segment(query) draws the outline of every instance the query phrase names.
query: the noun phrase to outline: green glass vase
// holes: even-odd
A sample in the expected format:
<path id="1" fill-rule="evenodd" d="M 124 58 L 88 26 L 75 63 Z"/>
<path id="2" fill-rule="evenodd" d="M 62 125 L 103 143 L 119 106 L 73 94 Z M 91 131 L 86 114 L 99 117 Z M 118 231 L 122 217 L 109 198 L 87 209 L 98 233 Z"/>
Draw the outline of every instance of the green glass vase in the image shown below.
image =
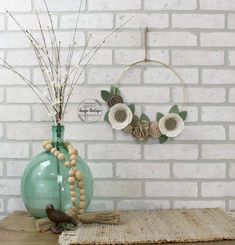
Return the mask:
<path id="1" fill-rule="evenodd" d="M 44 151 L 37 155 L 28 165 L 25 170 L 21 180 L 21 190 L 22 198 L 26 208 L 33 217 L 38 218 L 42 218 L 46 217 L 45 206 L 50 203 L 53 204 L 55 208 L 65 211 L 73 207 L 72 205 L 69 187 L 67 180 L 69 176 L 68 173 L 70 168 L 64 166 L 64 162 L 69 160 L 69 155 L 67 150 L 64 145 L 64 126 L 60 125 L 52 126 L 52 145 L 65 155 L 65 161 L 60 161 L 52 154 L 50 152 Z M 80 157 L 78 157 L 76 168 L 82 172 L 84 177 L 84 185 L 86 201 L 86 208 L 87 208 L 91 200 L 93 193 L 93 180 L 91 172 L 85 161 Z M 79 191 L 77 186 L 76 190 L 77 194 L 77 201 L 79 201 Z"/>

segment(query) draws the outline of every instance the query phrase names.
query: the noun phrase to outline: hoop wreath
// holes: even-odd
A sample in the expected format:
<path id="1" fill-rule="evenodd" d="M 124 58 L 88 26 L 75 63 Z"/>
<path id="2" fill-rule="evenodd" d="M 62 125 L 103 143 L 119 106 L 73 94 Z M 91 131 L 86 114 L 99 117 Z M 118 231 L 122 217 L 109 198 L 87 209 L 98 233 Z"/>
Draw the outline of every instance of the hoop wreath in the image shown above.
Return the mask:
<path id="1" fill-rule="evenodd" d="M 154 60 L 145 59 L 134 63 L 125 68 L 117 80 L 115 85 L 111 86 L 110 91 L 104 90 L 101 91 L 101 96 L 103 100 L 108 104 L 109 110 L 105 113 L 104 120 L 108 122 L 114 129 L 119 130 L 123 130 L 126 134 L 131 134 L 139 141 L 146 141 L 149 137 L 159 140 L 160 144 L 166 142 L 169 138 L 173 138 L 179 135 L 184 129 L 184 122 L 187 116 L 187 111 L 183 110 L 183 108 L 186 102 L 186 92 L 185 85 L 182 79 L 178 73 L 170 66 L 160 61 Z M 169 109 L 169 113 L 165 115 L 160 112 L 156 112 L 156 121 L 150 121 L 149 117 L 143 113 L 138 117 L 135 113 L 135 104 L 125 104 L 123 99 L 119 88 L 120 82 L 124 77 L 128 71 L 137 65 L 143 63 L 152 63 L 159 64 L 165 67 L 170 70 L 175 74 L 181 85 L 183 92 L 183 100 L 181 108 L 178 107 L 178 105 L 174 105 Z"/>

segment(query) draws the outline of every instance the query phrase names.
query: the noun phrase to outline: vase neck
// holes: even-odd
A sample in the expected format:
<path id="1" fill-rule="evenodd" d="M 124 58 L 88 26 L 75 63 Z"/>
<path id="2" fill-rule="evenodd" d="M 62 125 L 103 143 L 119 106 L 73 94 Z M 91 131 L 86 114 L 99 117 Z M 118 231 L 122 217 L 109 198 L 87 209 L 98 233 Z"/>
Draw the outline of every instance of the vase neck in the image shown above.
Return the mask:
<path id="1" fill-rule="evenodd" d="M 64 141 L 64 126 L 62 125 L 53 125 L 52 128 L 52 142 L 54 146 L 60 144 L 62 144 Z"/>

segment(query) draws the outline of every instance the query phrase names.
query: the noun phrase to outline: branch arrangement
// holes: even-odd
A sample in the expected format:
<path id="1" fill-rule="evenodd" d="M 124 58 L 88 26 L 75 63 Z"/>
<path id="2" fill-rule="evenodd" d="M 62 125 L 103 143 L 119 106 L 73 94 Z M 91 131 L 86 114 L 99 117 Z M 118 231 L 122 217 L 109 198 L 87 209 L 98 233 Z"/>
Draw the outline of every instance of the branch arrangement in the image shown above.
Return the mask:
<path id="1" fill-rule="evenodd" d="M 20 28 L 22 32 L 26 35 L 33 49 L 44 80 L 46 89 L 45 90 L 39 87 L 36 82 L 27 78 L 21 74 L 5 60 L 1 59 L 3 63 L 2 66 L 6 68 L 19 76 L 33 91 L 35 93 L 46 109 L 54 124 L 61 124 L 63 121 L 66 109 L 71 96 L 84 70 L 98 51 L 112 34 L 117 31 L 133 18 L 129 19 L 111 32 L 98 44 L 90 49 L 88 49 L 90 38 L 91 40 L 91 34 L 88 38 L 84 46 L 80 57 L 77 63 L 73 66 L 73 59 L 77 46 L 77 33 L 80 13 L 83 0 L 80 1 L 77 17 L 72 39 L 67 54 L 66 65 L 62 64 L 61 42 L 57 38 L 51 15 L 46 0 L 43 0 L 45 5 L 46 10 L 49 21 L 49 24 L 46 29 L 43 29 L 40 17 L 37 11 L 35 11 L 42 41 L 40 43 L 29 30 L 23 28 L 21 24 L 17 20 L 8 10 L 7 12 L 9 15 Z"/>

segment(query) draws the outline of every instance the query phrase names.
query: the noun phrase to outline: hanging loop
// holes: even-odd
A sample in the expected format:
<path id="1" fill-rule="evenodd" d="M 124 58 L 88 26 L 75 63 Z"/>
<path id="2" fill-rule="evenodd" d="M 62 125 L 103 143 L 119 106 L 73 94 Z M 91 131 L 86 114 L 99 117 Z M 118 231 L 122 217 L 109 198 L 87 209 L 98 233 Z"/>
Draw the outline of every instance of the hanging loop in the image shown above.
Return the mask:
<path id="1" fill-rule="evenodd" d="M 145 39 L 144 43 L 145 49 L 145 55 L 143 60 L 140 60 L 133 63 L 127 66 L 120 74 L 117 80 L 116 81 L 116 86 L 119 87 L 121 81 L 129 70 L 133 69 L 136 66 L 143 63 L 148 64 L 148 63 L 152 63 L 156 64 L 161 65 L 170 70 L 176 75 L 176 77 L 180 83 L 182 88 L 183 95 L 183 99 L 181 103 L 181 109 L 182 111 L 186 103 L 187 99 L 186 87 L 184 81 L 175 69 L 172 67 L 170 65 L 158 60 L 154 60 L 148 59 L 148 52 L 147 54 L 148 48 L 148 40 L 147 36 L 149 31 L 148 26 L 145 30 Z"/>

